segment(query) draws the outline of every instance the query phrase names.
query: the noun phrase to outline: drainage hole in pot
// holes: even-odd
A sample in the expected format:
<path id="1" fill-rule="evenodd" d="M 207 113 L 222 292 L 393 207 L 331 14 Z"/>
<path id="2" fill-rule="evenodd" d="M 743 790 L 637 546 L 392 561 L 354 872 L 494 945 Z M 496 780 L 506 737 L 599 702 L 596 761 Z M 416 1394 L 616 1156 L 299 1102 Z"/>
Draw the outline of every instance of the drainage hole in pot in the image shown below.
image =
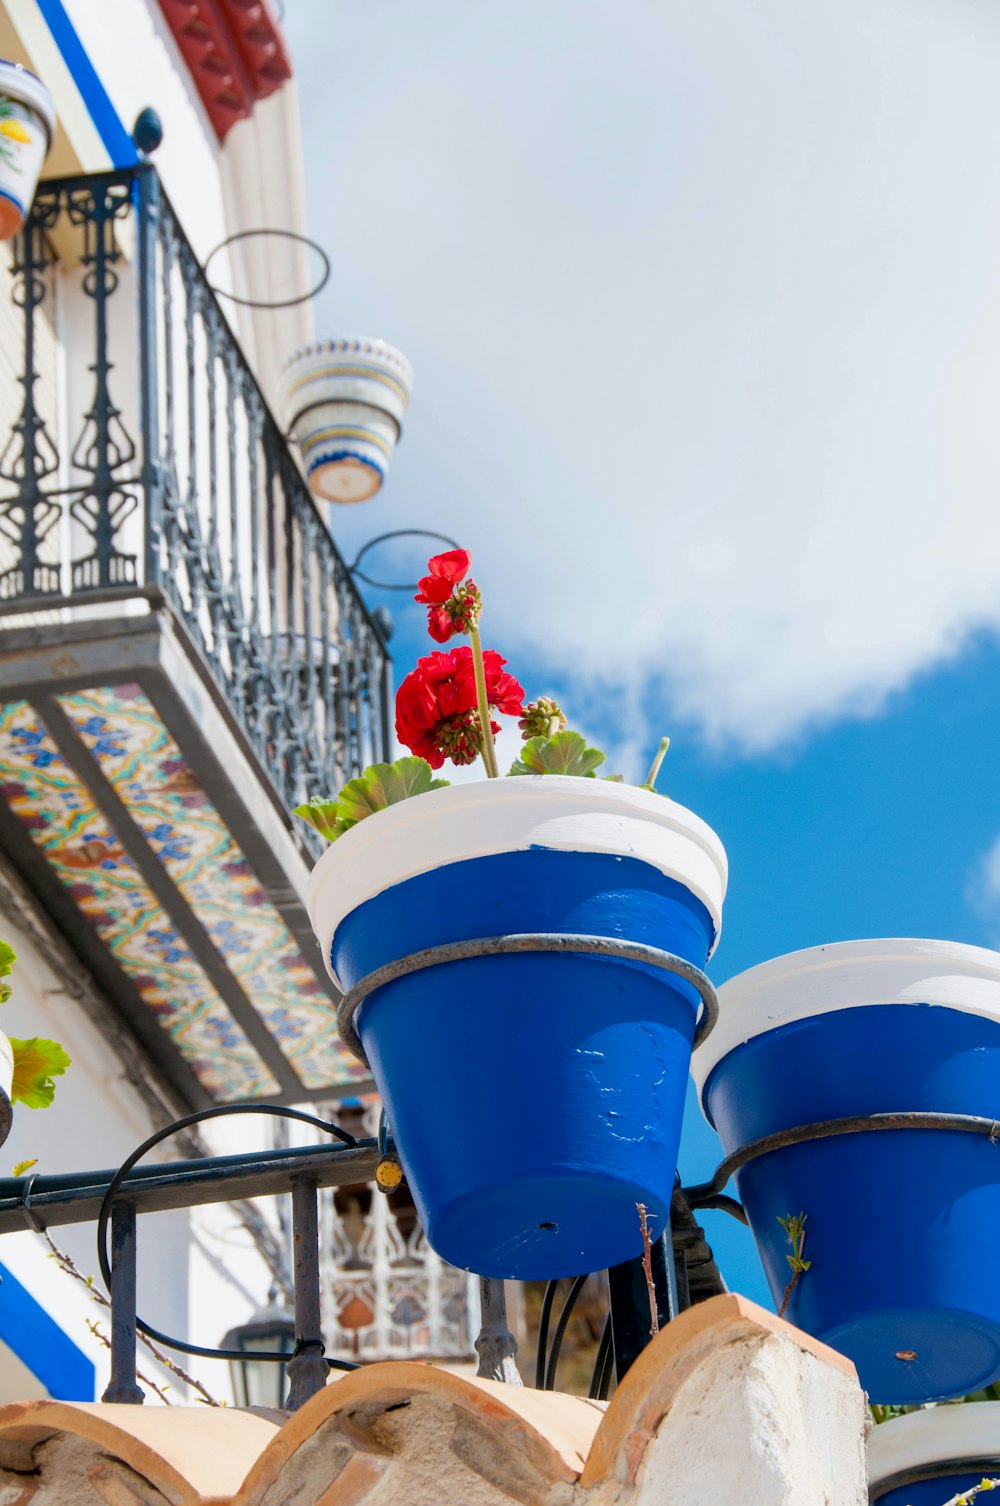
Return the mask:
<path id="1" fill-rule="evenodd" d="M 537 1224 L 537 1229 L 541 1231 L 558 1231 L 558 1224 L 551 1221 L 544 1221 Z"/>
<path id="2" fill-rule="evenodd" d="M 918 1356 L 916 1351 L 908 1350 L 901 1350 L 896 1352 L 895 1356 L 898 1360 L 911 1363 L 916 1361 Z"/>

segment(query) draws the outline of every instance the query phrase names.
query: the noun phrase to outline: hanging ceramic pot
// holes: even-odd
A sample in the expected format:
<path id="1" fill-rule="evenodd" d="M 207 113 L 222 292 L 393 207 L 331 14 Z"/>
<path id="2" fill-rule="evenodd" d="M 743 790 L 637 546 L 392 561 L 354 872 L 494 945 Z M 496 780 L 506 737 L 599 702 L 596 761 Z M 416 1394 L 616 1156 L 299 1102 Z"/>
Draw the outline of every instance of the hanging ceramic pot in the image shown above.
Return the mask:
<path id="1" fill-rule="evenodd" d="M 1000 1142 L 972 1128 L 924 1127 L 826 1129 L 755 1156 L 736 1173 L 736 1182 L 778 1307 L 788 1291 L 787 1318 L 854 1360 L 863 1386 L 877 1403 L 913 1403 L 965 1395 L 1000 1378 L 1000 1288 L 994 1274 L 1000 1255 Z M 856 1116 L 923 1113 L 978 1117 L 980 1130 L 1000 1127 L 1000 955 L 974 946 L 908 939 L 847 942 L 817 947 L 772 960 L 734 978 L 721 987 L 719 1026 L 694 1056 L 693 1071 L 705 1113 L 729 1154 L 772 1134 Z M 782 1221 L 805 1214 L 802 1258 L 810 1263 L 790 1287 L 792 1247 Z"/>
<path id="2" fill-rule="evenodd" d="M 701 970 L 718 936 L 727 869 L 724 848 L 705 822 L 668 799 L 641 789 L 584 778 L 547 776 L 497 780 L 437 790 L 379 812 L 342 835 L 321 858 L 311 877 L 307 904 L 332 977 L 346 991 L 377 970 L 430 948 L 526 933 L 563 936 L 563 950 L 497 953 L 488 946 L 387 980 L 361 1003 L 355 1020 L 430 1243 L 448 1263 L 497 1278 L 541 1279 L 602 1269 L 642 1252 L 638 1203 L 645 1203 L 654 1234 L 664 1229 L 672 1192 L 692 1042 L 703 1000 L 691 983 L 660 966 L 622 956 L 629 943 L 668 952 Z M 609 938 L 608 955 L 573 951 L 574 935 Z"/>
<path id="3" fill-rule="evenodd" d="M 56 120 L 54 103 L 47 89 L 36 76 L 19 64 L 0 59 L 0 240 L 9 239 L 19 231 L 31 207 L 41 170 L 55 132 Z"/>
<path id="4" fill-rule="evenodd" d="M 333 503 L 357 503 L 372 497 L 382 486 L 402 425 L 412 390 L 412 369 L 403 354 L 381 340 L 354 338 L 321 342 L 298 351 L 283 367 L 282 383 L 287 424 L 300 448 L 310 487 L 317 497 Z"/>
<path id="5" fill-rule="evenodd" d="M 983 1479 L 1000 1477 L 1000 1402 L 988 1401 L 924 1409 L 876 1425 L 869 1439 L 869 1479 L 871 1506 L 938 1506 L 980 1484 Z"/>

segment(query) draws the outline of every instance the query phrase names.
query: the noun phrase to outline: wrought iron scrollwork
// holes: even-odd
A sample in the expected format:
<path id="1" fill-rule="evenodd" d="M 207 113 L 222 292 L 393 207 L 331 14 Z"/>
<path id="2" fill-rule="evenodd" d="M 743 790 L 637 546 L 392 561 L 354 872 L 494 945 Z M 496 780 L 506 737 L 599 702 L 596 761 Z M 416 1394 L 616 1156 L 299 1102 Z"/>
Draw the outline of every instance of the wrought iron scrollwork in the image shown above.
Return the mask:
<path id="1" fill-rule="evenodd" d="M 383 639 L 370 616 L 150 163 L 135 168 L 44 183 L 17 245 L 14 290 L 24 318 L 23 408 L 0 455 L 0 617 L 38 606 L 39 597 L 72 605 L 90 598 L 162 594 L 215 678 L 233 715 L 287 805 L 336 787 L 367 763 L 387 755 L 389 663 Z M 56 266 L 69 313 L 68 364 L 94 378 L 86 396 L 73 396 L 80 378 L 68 384 L 75 412 L 62 413 L 56 434 L 37 401 L 39 320 Z M 78 345 L 89 340 L 86 366 Z"/>

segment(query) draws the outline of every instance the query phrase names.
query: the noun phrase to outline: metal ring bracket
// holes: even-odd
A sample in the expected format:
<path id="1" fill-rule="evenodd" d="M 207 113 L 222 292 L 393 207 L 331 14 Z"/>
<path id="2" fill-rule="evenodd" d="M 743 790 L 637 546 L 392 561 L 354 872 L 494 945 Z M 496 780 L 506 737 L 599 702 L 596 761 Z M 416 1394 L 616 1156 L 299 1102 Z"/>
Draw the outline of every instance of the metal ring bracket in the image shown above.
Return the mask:
<path id="1" fill-rule="evenodd" d="M 345 1045 L 362 1063 L 369 1065 L 354 1022 L 357 1009 L 377 989 L 412 973 L 441 964 L 483 956 L 538 952 L 595 954 L 647 965 L 675 974 L 693 987 L 702 999 L 702 1010 L 693 1041 L 696 1047 L 708 1036 L 718 1017 L 718 999 L 712 984 L 702 971 L 684 959 L 660 949 L 611 937 L 554 933 L 519 933 L 458 941 L 429 948 L 391 962 L 362 978 L 343 998 L 337 1010 L 338 1031 Z"/>
<path id="2" fill-rule="evenodd" d="M 437 540 L 446 544 L 453 550 L 460 547 L 454 540 L 438 532 L 424 529 L 401 529 L 380 535 L 368 541 L 361 549 L 348 572 L 352 577 L 356 576 L 367 584 L 378 589 L 407 591 L 416 590 L 418 583 L 389 583 L 371 578 L 359 569 L 361 560 L 368 551 L 377 545 L 392 539 L 403 537 L 425 537 Z"/>
<path id="3" fill-rule="evenodd" d="M 752 1161 L 773 1151 L 806 1141 L 871 1131 L 917 1129 L 932 1130 L 949 1130 L 984 1135 L 994 1144 L 1000 1139 L 1000 1121 L 980 1116 L 924 1111 L 902 1111 L 845 1117 L 821 1121 L 776 1132 L 752 1142 L 733 1152 L 721 1162 L 710 1181 L 683 1190 L 692 1207 L 720 1207 L 746 1222 L 742 1207 L 732 1199 L 723 1196 L 723 1190 L 734 1173 Z"/>
<path id="4" fill-rule="evenodd" d="M 268 301 L 255 300 L 241 297 L 209 282 L 208 285 L 217 297 L 223 297 L 239 305 L 259 309 L 280 309 L 296 306 L 317 296 L 326 285 L 331 274 L 331 264 L 327 253 L 313 240 L 296 232 L 279 228 L 260 228 L 242 231 L 229 236 L 214 248 L 204 262 L 203 271 L 207 280 L 208 268 L 213 258 L 230 245 L 246 239 L 264 236 L 273 236 L 302 243 L 319 256 L 323 265 L 323 271 L 315 287 L 305 293 L 289 299 Z"/>

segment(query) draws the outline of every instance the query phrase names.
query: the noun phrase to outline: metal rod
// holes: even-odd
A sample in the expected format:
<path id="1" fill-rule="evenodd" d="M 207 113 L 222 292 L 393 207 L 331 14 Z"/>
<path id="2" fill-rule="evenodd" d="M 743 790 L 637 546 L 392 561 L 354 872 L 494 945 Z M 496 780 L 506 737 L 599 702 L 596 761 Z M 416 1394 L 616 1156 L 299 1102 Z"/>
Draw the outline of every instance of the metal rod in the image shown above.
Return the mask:
<path id="1" fill-rule="evenodd" d="M 101 1401 L 142 1405 L 145 1395 L 136 1383 L 136 1207 L 131 1201 L 118 1201 L 113 1208 L 111 1224 L 112 1269 L 111 1276 L 111 1376 Z"/>
<path id="2" fill-rule="evenodd" d="M 286 1368 L 290 1386 L 285 1408 L 295 1411 L 326 1386 L 329 1374 L 322 1334 L 317 1183 L 310 1177 L 297 1175 L 292 1179 L 293 1267 L 296 1350 Z"/>
<path id="3" fill-rule="evenodd" d="M 546 1366 L 544 1386 L 546 1390 L 554 1390 L 559 1358 L 562 1344 L 568 1324 L 582 1289 L 589 1278 L 588 1273 L 576 1277 L 567 1296 L 554 1333 Z"/>
<path id="4" fill-rule="evenodd" d="M 831 1119 L 778 1131 L 754 1141 L 734 1151 L 722 1161 L 710 1181 L 683 1189 L 685 1197 L 692 1208 L 713 1204 L 734 1173 L 757 1158 L 801 1142 L 872 1131 L 907 1130 L 947 1130 L 984 1135 L 993 1143 L 1000 1141 L 1000 1121 L 979 1116 L 930 1111 L 900 1111 Z"/>
<path id="5" fill-rule="evenodd" d="M 523 1384 L 516 1364 L 517 1342 L 507 1323 L 504 1280 L 480 1277 L 481 1329 L 474 1346 L 480 1359 L 476 1376 L 519 1386 Z"/>
<path id="6" fill-rule="evenodd" d="M 388 963 L 365 976 L 344 996 L 337 1010 L 338 1031 L 347 1048 L 360 1060 L 368 1065 L 354 1021 L 356 1011 L 369 995 L 384 985 L 415 972 L 450 962 L 478 957 L 518 953 L 594 954 L 639 963 L 671 973 L 690 985 L 701 996 L 702 1006 L 693 1044 L 698 1046 L 708 1035 L 718 1019 L 718 999 L 711 982 L 703 972 L 688 961 L 662 949 L 617 938 L 583 934 L 555 933 L 513 933 L 468 939 L 427 948 Z"/>
<path id="7" fill-rule="evenodd" d="M 355 1185 L 372 1180 L 380 1157 L 375 1141 L 363 1141 L 358 1148 L 302 1147 L 153 1165 L 132 1171 L 120 1188 L 140 1212 L 161 1211 L 284 1193 L 288 1190 L 292 1173 L 308 1173 L 319 1186 Z M 31 1208 L 44 1228 L 96 1220 L 115 1171 L 99 1170 L 58 1176 L 37 1176 L 32 1187 Z M 24 1226 L 21 1196 L 26 1179 L 0 1179 L 0 1234 L 20 1231 Z"/>

